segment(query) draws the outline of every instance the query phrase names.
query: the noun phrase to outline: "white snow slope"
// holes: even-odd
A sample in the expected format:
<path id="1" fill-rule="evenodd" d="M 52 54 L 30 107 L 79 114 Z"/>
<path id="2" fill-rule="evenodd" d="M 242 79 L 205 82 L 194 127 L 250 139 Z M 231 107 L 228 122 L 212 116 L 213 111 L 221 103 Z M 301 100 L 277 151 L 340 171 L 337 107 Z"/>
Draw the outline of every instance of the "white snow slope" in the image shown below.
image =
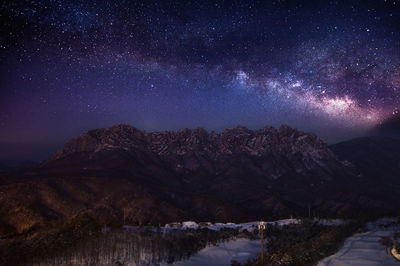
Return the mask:
<path id="1" fill-rule="evenodd" d="M 259 221 L 243 223 L 239 224 L 233 223 L 213 223 L 209 222 L 203 223 L 197 223 L 193 221 L 186 221 L 182 222 L 178 222 L 167 224 L 161 229 L 166 230 L 177 230 L 196 229 L 207 228 L 211 230 L 215 230 L 217 231 L 223 228 L 236 228 L 242 230 L 246 230 L 251 231 L 257 228 Z M 273 224 L 281 226 L 285 225 L 301 223 L 301 219 L 295 219 L 291 218 L 289 219 L 285 219 L 273 221 L 266 221 L 265 224 Z M 129 226 L 125 226 L 126 229 L 132 228 L 134 227 Z"/>

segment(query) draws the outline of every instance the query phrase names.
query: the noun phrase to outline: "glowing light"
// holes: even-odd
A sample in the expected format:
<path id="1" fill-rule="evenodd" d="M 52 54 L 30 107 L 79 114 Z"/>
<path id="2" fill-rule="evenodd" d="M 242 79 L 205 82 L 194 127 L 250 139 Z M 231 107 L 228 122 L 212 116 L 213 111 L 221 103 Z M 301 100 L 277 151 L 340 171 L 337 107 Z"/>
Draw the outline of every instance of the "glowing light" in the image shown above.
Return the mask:
<path id="1" fill-rule="evenodd" d="M 300 83 L 299 81 L 291 85 L 292 88 L 300 87 L 302 85 L 301 82 Z"/>
<path id="2" fill-rule="evenodd" d="M 345 98 L 324 98 L 322 99 L 322 103 L 324 107 L 324 109 L 327 113 L 334 114 L 342 113 L 346 111 L 350 108 L 354 106 L 354 101 L 352 100 L 347 96 L 343 97 Z"/>
<path id="3" fill-rule="evenodd" d="M 239 70 L 238 72 L 237 70 L 236 76 L 236 80 L 237 80 L 242 84 L 246 82 L 249 78 L 248 74 L 245 72 L 241 70 Z"/>

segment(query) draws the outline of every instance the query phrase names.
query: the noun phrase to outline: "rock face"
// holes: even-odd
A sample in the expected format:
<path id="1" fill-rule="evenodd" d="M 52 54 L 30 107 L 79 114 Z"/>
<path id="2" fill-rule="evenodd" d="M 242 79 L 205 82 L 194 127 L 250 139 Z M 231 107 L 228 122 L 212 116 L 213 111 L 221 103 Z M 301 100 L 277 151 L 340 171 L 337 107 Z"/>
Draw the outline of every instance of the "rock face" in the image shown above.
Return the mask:
<path id="1" fill-rule="evenodd" d="M 319 215 L 356 214 L 354 205 L 359 212 L 372 209 L 385 213 L 391 212 L 394 207 L 378 197 L 373 198 L 363 195 L 358 186 L 365 181 L 359 169 L 352 163 L 336 156 L 317 136 L 284 126 L 277 130 L 271 127 L 255 130 L 239 127 L 224 130 L 220 133 L 208 132 L 201 128 L 191 130 L 155 132 L 145 132 L 127 125 L 116 125 L 106 129 L 91 130 L 65 144 L 63 148 L 53 154 L 38 167 L 0 175 L 0 236 L 31 229 L 49 222 L 70 217 L 80 212 L 92 212 L 105 221 L 112 219 L 139 224 L 151 223 L 155 224 L 183 220 L 241 221 L 285 217 L 292 215 L 308 215 L 310 208 Z"/>
<path id="2" fill-rule="evenodd" d="M 220 133 L 208 132 L 201 128 L 193 130 L 188 129 L 174 132 L 168 131 L 147 133 L 127 125 L 117 125 L 106 129 L 91 130 L 65 144 L 64 148 L 53 154 L 41 166 L 46 167 L 62 164 L 65 160 L 72 167 L 70 161 L 73 156 L 81 155 L 90 160 L 95 158 L 97 154 L 114 152 L 124 154 L 128 157 L 141 161 L 139 157 L 149 157 L 168 165 L 170 171 L 180 172 L 196 172 L 200 167 L 215 175 L 224 163 L 228 163 L 238 157 L 249 158 L 264 161 L 261 165 L 250 165 L 258 170 L 267 178 L 276 179 L 280 176 L 292 171 L 299 173 L 307 171 L 325 168 L 327 163 L 334 167 L 344 167 L 323 142 L 314 135 L 302 132 L 287 126 L 280 127 L 279 131 L 271 127 L 253 131 L 241 126 L 231 129 L 227 129 Z M 325 174 L 324 179 L 333 177 Z"/>
<path id="3" fill-rule="evenodd" d="M 203 154 L 215 159 L 221 156 L 232 155 L 236 153 L 240 153 L 249 155 L 260 156 L 270 153 L 280 154 L 299 153 L 314 156 L 315 158 L 332 155 L 323 142 L 314 135 L 302 132 L 287 126 L 281 126 L 279 131 L 269 126 L 259 130 L 250 130 L 244 127 L 239 126 L 231 129 L 227 129 L 220 133 L 213 132 L 209 133 L 204 128 L 198 128 L 193 130 L 187 129 L 180 131 L 149 132 L 141 131 L 128 125 L 117 125 L 106 129 L 98 129 L 89 131 L 67 143 L 63 149 L 50 156 L 47 162 L 65 157 L 72 153 L 83 152 L 97 152 L 103 150 L 112 150 L 141 151 L 151 152 L 160 156 L 181 156 L 192 152 Z"/>

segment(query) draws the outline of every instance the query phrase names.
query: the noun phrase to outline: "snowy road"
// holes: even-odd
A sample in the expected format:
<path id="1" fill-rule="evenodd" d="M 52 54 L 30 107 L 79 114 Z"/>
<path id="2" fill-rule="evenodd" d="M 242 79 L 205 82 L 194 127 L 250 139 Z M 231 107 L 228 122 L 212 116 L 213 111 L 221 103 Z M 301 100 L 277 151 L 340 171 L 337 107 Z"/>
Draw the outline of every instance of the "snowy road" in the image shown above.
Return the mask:
<path id="1" fill-rule="evenodd" d="M 394 232 L 389 230 L 374 230 L 369 232 L 355 235 L 346 240 L 341 250 L 335 254 L 322 260 L 318 264 L 318 266 L 341 266 L 352 265 L 367 266 L 371 265 L 400 266 L 400 262 L 396 261 L 391 255 L 387 253 L 384 246 L 380 242 L 381 236 L 389 236 Z"/>

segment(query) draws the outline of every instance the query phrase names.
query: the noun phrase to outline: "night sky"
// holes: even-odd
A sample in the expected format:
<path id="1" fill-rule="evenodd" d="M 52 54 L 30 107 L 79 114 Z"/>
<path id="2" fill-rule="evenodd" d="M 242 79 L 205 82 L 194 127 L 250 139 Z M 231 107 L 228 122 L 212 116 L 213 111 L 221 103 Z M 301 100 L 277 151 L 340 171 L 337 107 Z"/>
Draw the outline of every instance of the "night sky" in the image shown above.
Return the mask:
<path id="1" fill-rule="evenodd" d="M 285 124 L 316 133 L 324 140 L 330 143 L 363 135 L 371 128 L 399 112 L 400 106 L 400 0 L 353 1 L 145 1 L 32 1 L 7 1 L 1 3 L 0 76 L 0 160 L 25 159 L 39 160 L 68 140 L 89 129 L 120 123 L 127 123 L 144 130 L 171 130 L 201 127 L 217 131 L 240 124 L 252 128 Z"/>

